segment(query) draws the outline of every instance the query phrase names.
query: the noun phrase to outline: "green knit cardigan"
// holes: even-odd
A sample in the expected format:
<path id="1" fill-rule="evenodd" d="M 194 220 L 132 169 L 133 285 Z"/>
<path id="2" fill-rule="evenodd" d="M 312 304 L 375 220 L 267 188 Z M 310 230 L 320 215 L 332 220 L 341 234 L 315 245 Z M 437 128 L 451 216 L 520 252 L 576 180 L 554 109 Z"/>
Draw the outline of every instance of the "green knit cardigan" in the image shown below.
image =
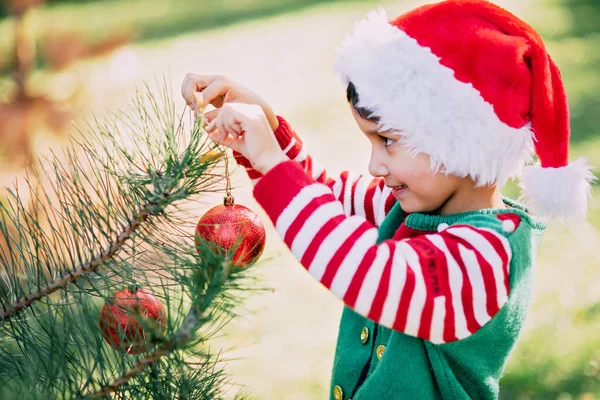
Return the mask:
<path id="1" fill-rule="evenodd" d="M 361 316 L 348 307 L 344 309 L 341 319 L 332 374 L 330 396 L 332 400 L 351 399 L 355 400 L 428 399 L 497 399 L 499 394 L 499 381 L 511 351 L 514 347 L 521 331 L 530 305 L 532 293 L 532 280 L 536 249 L 545 229 L 545 223 L 532 217 L 522 205 L 508 199 L 503 199 L 509 207 L 502 209 L 489 209 L 444 216 L 415 213 L 408 215 L 405 220 L 399 203 L 395 204 L 380 227 L 378 242 L 391 238 L 403 221 L 409 228 L 429 233 L 436 232 L 437 226 L 442 223 L 450 225 L 459 223 L 492 229 L 504 235 L 509 241 L 512 253 L 509 276 L 510 291 L 507 303 L 490 321 L 469 337 L 457 341 L 441 344 L 436 344 L 383 327 Z M 503 213 L 517 214 L 521 219 L 517 229 L 510 233 L 502 231 L 502 221 L 496 216 Z"/>

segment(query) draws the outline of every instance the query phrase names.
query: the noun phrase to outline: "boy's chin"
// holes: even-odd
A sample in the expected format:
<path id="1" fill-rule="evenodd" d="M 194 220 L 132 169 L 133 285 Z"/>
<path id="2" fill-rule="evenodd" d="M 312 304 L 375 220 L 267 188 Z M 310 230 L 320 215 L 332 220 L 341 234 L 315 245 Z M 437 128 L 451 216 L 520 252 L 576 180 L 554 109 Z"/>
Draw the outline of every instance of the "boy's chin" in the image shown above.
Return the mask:
<path id="1" fill-rule="evenodd" d="M 433 213 L 437 211 L 437 208 L 431 206 L 426 204 L 421 203 L 417 201 L 408 200 L 400 201 L 400 205 L 403 211 L 408 214 L 413 213 Z"/>
<path id="2" fill-rule="evenodd" d="M 404 201 L 406 202 L 400 201 L 400 205 L 402 209 L 405 213 L 421 213 L 423 208 L 418 205 L 419 204 L 413 204 L 413 203 L 409 201 Z"/>

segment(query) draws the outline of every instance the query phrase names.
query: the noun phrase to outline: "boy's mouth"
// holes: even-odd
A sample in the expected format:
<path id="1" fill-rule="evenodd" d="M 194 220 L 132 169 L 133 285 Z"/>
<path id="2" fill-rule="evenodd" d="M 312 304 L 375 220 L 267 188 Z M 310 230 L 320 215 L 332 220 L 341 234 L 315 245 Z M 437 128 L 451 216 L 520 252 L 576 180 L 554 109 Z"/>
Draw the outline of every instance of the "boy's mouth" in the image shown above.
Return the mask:
<path id="1" fill-rule="evenodd" d="M 388 186 L 393 190 L 399 190 L 407 188 L 407 185 L 405 184 L 400 184 L 402 185 L 392 186 Z"/>
<path id="2" fill-rule="evenodd" d="M 396 197 L 401 194 L 407 189 L 407 185 L 403 184 L 395 186 L 390 186 L 390 187 L 392 190 L 392 195 Z"/>

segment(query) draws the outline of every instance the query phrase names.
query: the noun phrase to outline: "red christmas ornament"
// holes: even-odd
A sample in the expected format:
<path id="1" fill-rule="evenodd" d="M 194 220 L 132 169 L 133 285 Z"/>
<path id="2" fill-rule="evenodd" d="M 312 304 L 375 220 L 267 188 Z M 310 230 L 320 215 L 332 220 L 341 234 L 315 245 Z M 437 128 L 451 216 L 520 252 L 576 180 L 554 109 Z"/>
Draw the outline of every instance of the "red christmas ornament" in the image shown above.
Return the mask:
<path id="1" fill-rule="evenodd" d="M 100 318 L 100 327 L 103 332 L 105 341 L 114 348 L 117 349 L 125 347 L 128 354 L 137 354 L 146 351 L 146 333 L 142 324 L 136 319 L 136 315 L 145 317 L 156 322 L 158 328 L 164 331 L 166 327 L 166 312 L 162 303 L 152 294 L 142 289 L 131 288 L 117 291 L 114 297 L 102 307 Z M 119 340 L 123 338 L 123 343 Z"/>
<path id="2" fill-rule="evenodd" d="M 229 252 L 236 249 L 232 257 L 232 265 L 242 268 L 251 265 L 258 260 L 264 249 L 266 236 L 264 227 L 257 215 L 245 206 L 235 204 L 232 196 L 226 196 L 223 205 L 216 206 L 207 211 L 199 220 L 196 228 L 195 239 L 196 247 L 200 253 L 200 241 L 204 240 L 213 245 L 217 251 Z"/>

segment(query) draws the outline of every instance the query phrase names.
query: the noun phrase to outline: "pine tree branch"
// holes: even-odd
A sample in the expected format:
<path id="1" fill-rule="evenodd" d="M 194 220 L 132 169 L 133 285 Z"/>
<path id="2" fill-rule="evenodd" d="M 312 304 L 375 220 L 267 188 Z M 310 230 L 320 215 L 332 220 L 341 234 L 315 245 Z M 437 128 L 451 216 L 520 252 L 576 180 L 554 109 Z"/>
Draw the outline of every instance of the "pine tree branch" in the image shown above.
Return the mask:
<path id="1" fill-rule="evenodd" d="M 93 399 L 102 398 L 116 391 L 130 380 L 138 375 L 154 362 L 173 351 L 173 347 L 169 345 L 170 346 L 164 346 L 156 350 L 149 355 L 120 377 L 110 384 L 91 394 L 82 399 Z"/>
<path id="2" fill-rule="evenodd" d="M 230 271 L 230 261 L 194 246 L 194 234 L 197 218 L 181 204 L 208 193 L 216 193 L 223 177 L 212 169 L 219 160 L 202 161 L 210 146 L 197 120 L 185 126 L 165 92 L 164 107 L 149 92 L 147 98 L 139 97 L 135 112 L 116 115 L 114 121 L 100 123 L 73 139 L 75 150 L 69 150 L 63 159 L 53 154 L 43 170 L 49 179 L 50 190 L 33 191 L 30 196 L 35 208 L 28 210 L 17 186 L 4 204 L 0 203 L 0 331 L 0 397 L 20 390 L 25 395 L 59 398 L 94 398 L 124 395 L 129 398 L 183 398 L 220 399 L 225 375 L 211 354 L 194 348 L 205 343 L 220 326 L 221 317 L 233 318 L 236 308 L 249 288 L 243 270 Z M 167 333 L 152 329 L 144 331 L 152 345 L 146 354 L 134 355 L 113 347 L 98 325 L 101 304 L 114 296 L 115 289 L 132 283 L 148 287 L 168 309 Z M 190 367 L 184 357 L 202 359 L 199 369 Z"/>
<path id="3" fill-rule="evenodd" d="M 38 300 L 58 290 L 66 287 L 69 283 L 73 282 L 81 276 L 94 271 L 107 260 L 112 259 L 141 224 L 146 221 L 157 204 L 149 204 L 134 215 L 130 222 L 120 233 L 115 241 L 111 243 L 107 249 L 90 261 L 64 276 L 51 282 L 46 286 L 26 297 L 12 303 L 7 310 L 6 306 L 0 315 L 0 323 L 8 319 L 34 303 Z"/>
<path id="4" fill-rule="evenodd" d="M 176 350 L 187 345 L 193 334 L 212 318 L 204 314 L 216 296 L 221 291 L 224 282 L 227 278 L 231 267 L 230 262 L 221 262 L 217 272 L 208 283 L 209 287 L 206 294 L 198 296 L 194 307 L 192 307 L 184 319 L 178 331 L 167 341 L 163 341 L 163 344 L 111 383 L 102 387 L 101 389 L 86 396 L 82 399 L 93 399 L 102 398 L 117 391 L 131 379 L 136 377 L 154 362 Z"/>
<path id="5" fill-rule="evenodd" d="M 94 181 L 84 171 L 77 156 L 70 151 L 67 155 L 69 169 L 55 156 L 52 161 L 56 182 L 53 192 L 58 196 L 60 207 L 58 219 L 49 200 L 50 208 L 57 222 L 61 217 L 66 221 L 64 230 L 60 233 L 51 226 L 54 244 L 58 238 L 66 252 L 72 266 L 52 281 L 39 283 L 33 292 L 24 292 L 16 300 L 1 302 L 0 324 L 34 304 L 42 298 L 68 286 L 79 278 L 97 270 L 100 265 L 114 258 L 124 246 L 127 240 L 148 218 L 150 214 L 166 217 L 164 210 L 167 206 L 193 195 L 199 185 L 215 183 L 217 176 L 206 173 L 206 165 L 201 165 L 197 162 L 202 148 L 199 125 L 195 126 L 188 142 L 182 150 L 179 140 L 183 132 L 183 114 L 176 120 L 174 114 L 164 111 L 149 91 L 148 100 L 157 117 L 164 125 L 165 136 L 153 143 L 145 125 L 155 120 L 149 118 L 139 95 L 136 109 L 144 121 L 144 132 L 136 132 L 148 142 L 148 149 L 139 149 L 137 140 L 133 141 L 139 155 L 147 162 L 145 154 L 161 153 L 162 159 L 153 163 L 159 167 L 140 168 L 125 148 L 119 145 L 116 133 L 121 130 L 117 127 L 112 130 L 98 123 L 97 144 L 103 145 L 112 144 L 120 157 L 128 162 L 124 165 L 139 167 L 141 173 L 128 176 L 119 176 L 119 172 L 113 169 L 112 161 L 103 161 L 93 148 L 94 144 L 89 140 L 75 141 L 92 166 L 101 167 L 108 174 L 117 179 L 117 185 L 126 184 L 132 197 L 146 200 L 146 205 L 137 209 L 131 218 L 125 217 L 125 226 L 117 235 L 116 239 L 99 229 L 108 242 L 96 255 L 91 254 L 82 259 L 85 248 L 91 249 L 96 239 L 88 234 L 105 225 L 110 233 L 110 224 L 100 211 L 105 210 L 108 216 L 114 208 L 112 202 L 120 200 L 106 183 L 106 192 L 113 196 L 106 196 L 94 189 L 94 184 L 102 179 Z M 8 215 L 14 225 L 19 226 L 19 235 L 12 237 L 13 243 L 9 244 L 10 258 L 13 263 L 23 262 L 32 265 L 40 258 L 31 252 L 23 240 L 31 239 L 36 253 L 42 245 L 52 248 L 44 233 L 39 228 L 38 219 L 24 207 L 17 192 L 15 209 Z M 93 200 L 83 184 L 89 185 L 102 202 L 102 207 L 86 211 Z M 31 197 L 35 205 L 33 214 L 47 210 L 37 194 Z M 39 263 L 40 267 L 48 263 L 46 269 L 52 274 L 53 268 L 63 263 L 59 258 Z M 127 114 L 122 120 L 130 120 L 126 127 L 139 129 L 140 124 Z M 21 249 L 17 255 L 12 254 L 12 246 Z M 6 209 L 0 206 L 0 214 L 4 218 Z M 54 257 L 54 253 L 46 251 L 45 257 Z M 75 220 L 71 215 L 71 211 L 76 211 L 74 215 L 82 217 Z M 3 232 L 7 241 L 11 236 L 9 232 Z M 12 216 L 23 214 L 23 221 Z M 152 185 L 154 190 L 148 190 L 144 184 Z M 122 209 L 120 215 L 130 214 Z M 0 223 L 0 227 L 7 228 L 6 223 Z M 157 125 L 154 131 L 160 131 Z"/>

